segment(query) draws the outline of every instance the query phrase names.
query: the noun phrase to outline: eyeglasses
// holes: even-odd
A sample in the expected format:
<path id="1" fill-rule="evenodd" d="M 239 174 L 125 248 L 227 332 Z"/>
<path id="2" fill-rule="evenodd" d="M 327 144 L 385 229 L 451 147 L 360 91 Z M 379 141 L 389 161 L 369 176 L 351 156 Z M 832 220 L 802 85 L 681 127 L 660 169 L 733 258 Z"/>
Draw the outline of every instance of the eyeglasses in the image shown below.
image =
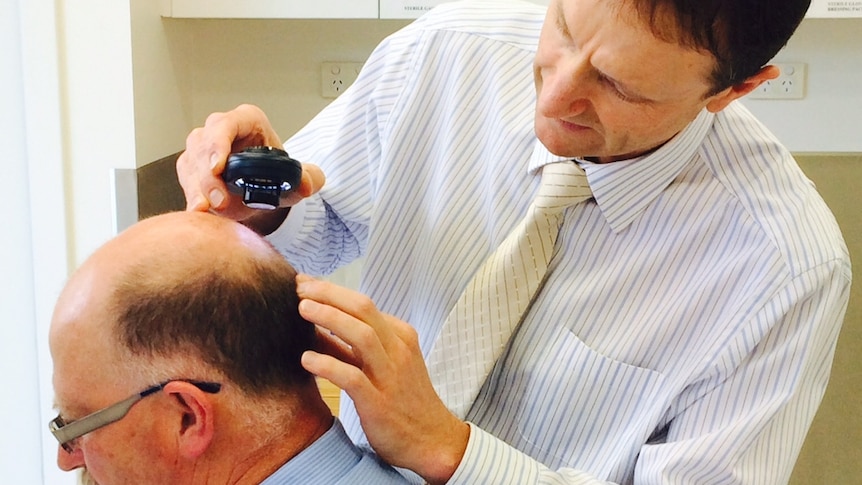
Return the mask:
<path id="1" fill-rule="evenodd" d="M 133 405 L 142 399 L 161 390 L 171 382 L 179 381 L 188 382 L 204 392 L 212 394 L 218 393 L 222 387 L 220 383 L 189 380 L 183 379 L 172 379 L 148 388 L 124 400 L 95 412 L 75 421 L 66 422 L 60 414 L 49 423 L 49 429 L 66 452 L 71 453 L 75 450 L 73 441 L 82 436 L 119 420 L 126 416 Z"/>

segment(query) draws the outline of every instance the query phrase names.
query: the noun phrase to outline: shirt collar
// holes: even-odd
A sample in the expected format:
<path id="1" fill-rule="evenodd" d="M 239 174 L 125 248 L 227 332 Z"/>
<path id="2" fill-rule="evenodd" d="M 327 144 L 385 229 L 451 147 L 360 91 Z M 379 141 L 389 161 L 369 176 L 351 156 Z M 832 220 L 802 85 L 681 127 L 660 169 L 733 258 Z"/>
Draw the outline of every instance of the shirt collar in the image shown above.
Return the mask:
<path id="1" fill-rule="evenodd" d="M 305 483 L 309 484 L 326 483 L 335 483 L 350 471 L 362 458 L 362 453 L 350 440 L 339 420 L 335 418 L 332 426 L 325 434 L 282 466 L 276 472 L 261 483 L 261 485 L 274 485 L 292 483 Z"/>
<path id="2" fill-rule="evenodd" d="M 670 185 L 696 153 L 713 123 L 714 114 L 704 109 L 688 126 L 666 143 L 652 153 L 632 159 L 603 164 L 576 159 L 586 173 L 590 187 L 597 204 L 612 230 L 618 233 L 625 229 Z M 535 173 L 546 164 L 568 160 L 550 153 L 537 139 L 529 166 L 530 173 Z"/>

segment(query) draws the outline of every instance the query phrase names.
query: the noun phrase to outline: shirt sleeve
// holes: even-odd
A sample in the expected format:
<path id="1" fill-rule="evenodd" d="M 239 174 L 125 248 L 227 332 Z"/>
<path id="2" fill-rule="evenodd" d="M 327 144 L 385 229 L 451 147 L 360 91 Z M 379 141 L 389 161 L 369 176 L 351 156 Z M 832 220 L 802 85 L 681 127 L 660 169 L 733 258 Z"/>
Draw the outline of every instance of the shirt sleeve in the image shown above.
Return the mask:
<path id="1" fill-rule="evenodd" d="M 404 87 L 410 66 L 412 45 L 418 41 L 409 26 L 384 40 L 368 58 L 355 82 L 285 143 L 285 148 L 295 160 L 320 166 L 327 179 L 319 193 L 304 200 L 302 206 L 290 211 L 285 223 L 267 238 L 285 257 L 301 271 L 312 274 L 325 275 L 363 255 L 367 244 L 370 222 L 376 209 L 376 190 L 381 169 L 381 151 L 388 135 L 387 129 L 398 94 Z"/>
<path id="2" fill-rule="evenodd" d="M 717 377 L 691 386 L 678 397 L 664 427 L 642 447 L 635 467 L 633 484 L 638 485 L 720 483 L 733 484 L 766 483 L 787 483 L 811 422 L 825 392 L 838 335 L 847 306 L 851 281 L 849 261 L 841 259 L 814 268 L 793 279 L 762 308 L 753 314 L 749 328 L 767 328 L 762 339 L 746 344 L 750 331 L 724 346 L 725 354 L 716 357 L 716 366 L 728 365 L 727 371 L 716 373 Z M 580 485 L 609 483 L 580 470 L 569 468 L 552 470 L 472 424 L 466 455 L 448 484 L 555 484 Z"/>

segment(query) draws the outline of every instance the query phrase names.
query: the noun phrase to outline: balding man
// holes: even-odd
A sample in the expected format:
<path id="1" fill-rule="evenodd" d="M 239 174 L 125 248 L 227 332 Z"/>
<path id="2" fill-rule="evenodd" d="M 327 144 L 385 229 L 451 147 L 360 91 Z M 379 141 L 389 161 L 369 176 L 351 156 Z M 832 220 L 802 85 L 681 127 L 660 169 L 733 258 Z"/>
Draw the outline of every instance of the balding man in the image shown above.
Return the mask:
<path id="1" fill-rule="evenodd" d="M 60 443 L 57 462 L 64 471 L 84 467 L 100 485 L 127 484 L 331 484 L 406 483 L 401 474 L 354 447 L 322 399 L 313 377 L 300 366 L 300 355 L 315 344 L 315 328 L 298 315 L 294 269 L 266 242 L 242 225 L 206 213 L 172 213 L 141 221 L 100 248 L 73 274 L 58 300 L 50 329 L 50 346 L 54 364 L 54 385 L 59 416 L 49 426 Z"/>

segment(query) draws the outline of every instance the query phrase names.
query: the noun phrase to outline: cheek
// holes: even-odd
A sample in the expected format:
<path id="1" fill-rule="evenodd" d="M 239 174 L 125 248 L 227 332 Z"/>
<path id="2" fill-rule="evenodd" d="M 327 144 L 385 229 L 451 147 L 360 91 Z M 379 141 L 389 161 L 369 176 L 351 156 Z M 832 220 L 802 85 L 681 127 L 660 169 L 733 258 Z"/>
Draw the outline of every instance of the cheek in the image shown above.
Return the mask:
<path id="1" fill-rule="evenodd" d="M 126 426 L 126 422 L 121 420 L 110 427 L 103 428 L 102 433 L 90 435 L 81 448 L 84 453 L 85 467 L 98 485 L 139 484 L 137 485 L 168 483 L 158 472 L 167 470 L 167 463 L 163 458 L 163 453 L 157 437 L 147 425 L 138 420 L 138 426 Z"/>
<path id="2" fill-rule="evenodd" d="M 641 145 L 648 149 L 651 145 L 663 142 L 675 134 L 674 129 L 669 128 L 668 118 L 655 113 L 641 107 L 633 106 L 627 103 L 610 101 L 596 107 L 596 113 L 606 138 L 617 144 L 623 143 Z"/>

